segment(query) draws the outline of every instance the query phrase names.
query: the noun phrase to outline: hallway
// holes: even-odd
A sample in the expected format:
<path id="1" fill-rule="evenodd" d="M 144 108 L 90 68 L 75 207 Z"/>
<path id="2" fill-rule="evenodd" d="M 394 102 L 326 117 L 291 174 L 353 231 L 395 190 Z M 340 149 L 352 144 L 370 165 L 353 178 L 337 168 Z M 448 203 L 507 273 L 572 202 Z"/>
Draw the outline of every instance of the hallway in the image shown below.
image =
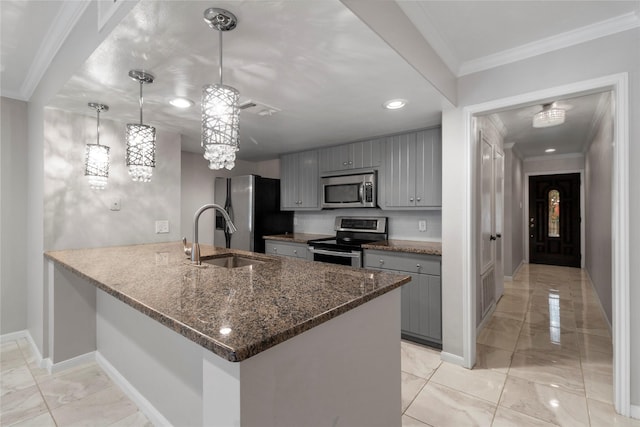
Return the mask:
<path id="1" fill-rule="evenodd" d="M 612 405 L 612 344 L 609 329 L 586 273 L 580 269 L 531 264 L 524 264 L 513 281 L 505 281 L 505 291 L 492 316 L 477 338 L 477 359 L 475 368 L 471 371 L 439 360 L 439 352 L 407 342 L 402 342 L 402 385 L 403 427 L 444 426 L 640 426 L 640 420 L 634 420 L 616 415 Z"/>

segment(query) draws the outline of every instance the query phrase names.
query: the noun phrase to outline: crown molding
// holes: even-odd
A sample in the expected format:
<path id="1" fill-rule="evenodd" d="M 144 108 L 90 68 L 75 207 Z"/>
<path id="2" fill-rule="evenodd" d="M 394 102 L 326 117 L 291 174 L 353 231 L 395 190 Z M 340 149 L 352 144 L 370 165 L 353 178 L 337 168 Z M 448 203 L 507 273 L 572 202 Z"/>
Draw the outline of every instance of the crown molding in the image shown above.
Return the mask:
<path id="1" fill-rule="evenodd" d="M 82 15 L 89 5 L 91 1 L 68 1 L 63 3 L 58 13 L 52 20 L 52 24 L 42 42 L 37 52 L 26 76 L 20 88 L 20 95 L 22 99 L 26 100 L 30 99 L 37 86 L 54 58 L 64 42 Z"/>
<path id="2" fill-rule="evenodd" d="M 9 90 L 3 88 L 3 89 L 0 90 L 0 96 L 2 97 L 14 99 L 22 101 L 28 101 L 28 99 L 24 97 L 21 93 L 15 91 Z"/>
<path id="3" fill-rule="evenodd" d="M 585 157 L 584 153 L 568 153 L 566 154 L 561 154 L 541 156 L 528 157 L 523 160 L 524 162 L 533 161 L 546 160 L 544 161 L 555 160 L 567 159 L 576 158 L 583 158 Z"/>
<path id="4" fill-rule="evenodd" d="M 622 15 L 556 35 L 549 37 L 479 58 L 463 62 L 459 68 L 457 75 L 458 77 L 490 69 L 568 47 L 635 28 L 640 27 L 640 18 L 636 12 L 630 12 Z"/>
<path id="5" fill-rule="evenodd" d="M 507 133 L 507 129 L 503 122 L 497 114 L 490 114 L 488 117 L 491 122 L 495 126 L 502 138 L 506 137 Z"/>

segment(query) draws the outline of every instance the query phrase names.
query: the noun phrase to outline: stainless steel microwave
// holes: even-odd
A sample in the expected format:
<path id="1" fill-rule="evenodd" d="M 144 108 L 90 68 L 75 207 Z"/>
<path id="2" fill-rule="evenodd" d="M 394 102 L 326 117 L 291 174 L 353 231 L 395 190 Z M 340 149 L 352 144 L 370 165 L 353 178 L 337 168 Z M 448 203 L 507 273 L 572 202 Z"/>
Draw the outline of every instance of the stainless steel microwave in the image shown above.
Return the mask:
<path id="1" fill-rule="evenodd" d="M 321 180 L 322 186 L 322 208 L 348 208 L 371 207 L 377 207 L 377 188 L 376 171 L 358 174 L 323 177 Z"/>

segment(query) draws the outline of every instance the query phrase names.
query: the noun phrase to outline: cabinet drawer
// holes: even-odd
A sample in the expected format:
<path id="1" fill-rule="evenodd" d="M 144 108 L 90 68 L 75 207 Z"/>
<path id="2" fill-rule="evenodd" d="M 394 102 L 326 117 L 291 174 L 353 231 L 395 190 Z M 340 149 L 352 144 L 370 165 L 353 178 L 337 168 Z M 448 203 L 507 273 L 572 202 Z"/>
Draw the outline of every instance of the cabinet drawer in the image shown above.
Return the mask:
<path id="1" fill-rule="evenodd" d="M 440 276 L 441 266 L 441 259 L 437 256 L 430 256 L 401 253 L 385 251 L 364 250 L 364 266 L 367 268 L 380 268 L 408 272 L 413 273 L 428 274 L 436 276 Z"/>
<path id="2" fill-rule="evenodd" d="M 307 257 L 307 246 L 303 244 L 291 243 L 285 243 L 274 241 L 267 240 L 265 244 L 265 252 L 266 254 L 283 256 L 306 259 Z"/>

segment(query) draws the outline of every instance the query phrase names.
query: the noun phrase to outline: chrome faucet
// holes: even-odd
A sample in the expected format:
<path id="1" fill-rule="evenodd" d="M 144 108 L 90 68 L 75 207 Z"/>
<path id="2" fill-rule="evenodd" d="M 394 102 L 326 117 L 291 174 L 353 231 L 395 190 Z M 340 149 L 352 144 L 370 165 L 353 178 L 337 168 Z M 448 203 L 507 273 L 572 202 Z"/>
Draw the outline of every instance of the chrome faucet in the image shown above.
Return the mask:
<path id="1" fill-rule="evenodd" d="M 198 227 L 200 214 L 209 209 L 214 209 L 219 210 L 226 222 L 228 232 L 232 234 L 237 230 L 226 210 L 218 204 L 206 204 L 198 209 L 194 214 L 193 231 L 193 238 L 192 247 L 188 249 L 186 242 L 186 237 L 183 239 L 184 251 L 186 255 L 190 255 L 192 264 L 201 265 L 200 254 L 200 246 L 198 242 Z"/>

